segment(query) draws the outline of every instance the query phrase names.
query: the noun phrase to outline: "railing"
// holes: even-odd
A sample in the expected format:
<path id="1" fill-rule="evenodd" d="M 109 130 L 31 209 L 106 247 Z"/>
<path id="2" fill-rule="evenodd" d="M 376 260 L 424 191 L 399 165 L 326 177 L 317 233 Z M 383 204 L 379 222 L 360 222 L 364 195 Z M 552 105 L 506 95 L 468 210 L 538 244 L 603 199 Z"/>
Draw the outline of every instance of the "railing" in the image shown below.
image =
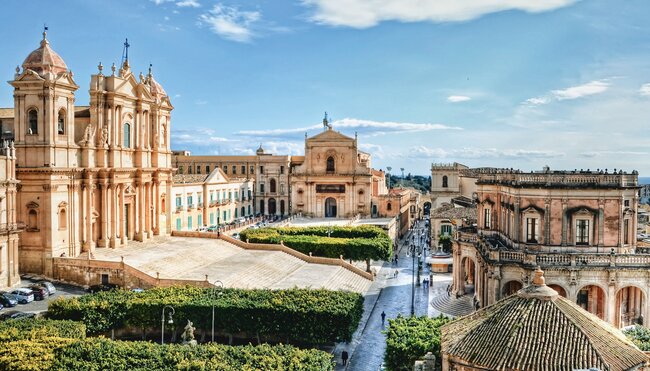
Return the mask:
<path id="1" fill-rule="evenodd" d="M 519 185 L 550 185 L 579 186 L 583 185 L 598 186 L 612 186 L 619 187 L 636 186 L 638 182 L 637 174 L 623 174 L 621 173 L 613 174 L 590 172 L 527 173 L 507 172 L 495 172 L 493 173 L 481 172 L 477 184 L 496 184 Z"/>

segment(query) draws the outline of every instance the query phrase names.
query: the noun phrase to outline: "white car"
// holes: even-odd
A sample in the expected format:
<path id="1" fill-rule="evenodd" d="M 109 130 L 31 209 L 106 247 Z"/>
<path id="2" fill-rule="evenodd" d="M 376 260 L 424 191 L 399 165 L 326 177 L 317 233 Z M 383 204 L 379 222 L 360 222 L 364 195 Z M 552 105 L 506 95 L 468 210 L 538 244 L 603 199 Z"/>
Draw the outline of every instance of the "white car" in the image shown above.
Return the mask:
<path id="1" fill-rule="evenodd" d="M 10 294 L 14 296 L 17 301 L 22 304 L 26 304 L 30 302 L 34 301 L 34 295 L 31 289 L 22 288 L 18 288 L 10 292 Z"/>

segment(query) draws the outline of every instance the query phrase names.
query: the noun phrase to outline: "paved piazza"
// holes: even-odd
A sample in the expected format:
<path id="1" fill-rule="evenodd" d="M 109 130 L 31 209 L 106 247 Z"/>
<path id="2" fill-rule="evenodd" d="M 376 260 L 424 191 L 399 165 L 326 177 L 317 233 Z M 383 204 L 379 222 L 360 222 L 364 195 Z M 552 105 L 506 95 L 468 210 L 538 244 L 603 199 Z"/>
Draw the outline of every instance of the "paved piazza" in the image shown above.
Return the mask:
<path id="1" fill-rule="evenodd" d="M 363 293 L 370 287 L 372 282 L 340 266 L 307 263 L 286 253 L 274 251 L 245 250 L 222 240 L 184 237 L 161 237 L 149 242 L 129 241 L 128 247 L 115 249 L 98 248 L 95 253 L 95 258 L 99 260 L 120 261 L 122 255 L 126 263 L 154 277 L 159 272 L 161 278 L 197 280 L 204 280 L 207 274 L 209 281 L 221 280 L 225 287 L 251 289 L 256 288 L 283 289 L 295 287 L 306 288 L 324 288 L 334 290 L 346 290 Z"/>

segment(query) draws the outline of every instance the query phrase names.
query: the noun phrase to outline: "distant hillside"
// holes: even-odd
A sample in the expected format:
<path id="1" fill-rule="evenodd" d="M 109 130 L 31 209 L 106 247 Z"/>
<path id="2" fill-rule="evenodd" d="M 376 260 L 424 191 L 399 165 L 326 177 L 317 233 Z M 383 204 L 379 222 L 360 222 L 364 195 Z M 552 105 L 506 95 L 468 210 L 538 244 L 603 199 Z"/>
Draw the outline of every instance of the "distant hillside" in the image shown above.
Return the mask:
<path id="1" fill-rule="evenodd" d="M 413 175 L 409 174 L 404 177 L 393 175 L 391 173 L 390 180 L 390 187 L 395 188 L 400 186 L 407 187 L 412 187 L 424 193 L 430 191 L 431 177 L 427 176 Z"/>

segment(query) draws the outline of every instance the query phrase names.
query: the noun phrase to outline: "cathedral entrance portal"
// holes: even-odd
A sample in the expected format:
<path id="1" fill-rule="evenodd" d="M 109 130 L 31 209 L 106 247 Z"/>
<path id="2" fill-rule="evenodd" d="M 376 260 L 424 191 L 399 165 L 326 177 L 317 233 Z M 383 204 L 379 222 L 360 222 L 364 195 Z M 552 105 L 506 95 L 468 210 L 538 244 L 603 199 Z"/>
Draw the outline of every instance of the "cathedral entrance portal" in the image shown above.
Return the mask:
<path id="1" fill-rule="evenodd" d="M 271 215 L 275 215 L 276 213 L 276 201 L 274 198 L 270 198 L 268 201 L 268 213 Z"/>
<path id="2" fill-rule="evenodd" d="M 325 217 L 336 217 L 337 215 L 337 210 L 336 201 L 334 198 L 330 197 L 325 200 Z"/>

